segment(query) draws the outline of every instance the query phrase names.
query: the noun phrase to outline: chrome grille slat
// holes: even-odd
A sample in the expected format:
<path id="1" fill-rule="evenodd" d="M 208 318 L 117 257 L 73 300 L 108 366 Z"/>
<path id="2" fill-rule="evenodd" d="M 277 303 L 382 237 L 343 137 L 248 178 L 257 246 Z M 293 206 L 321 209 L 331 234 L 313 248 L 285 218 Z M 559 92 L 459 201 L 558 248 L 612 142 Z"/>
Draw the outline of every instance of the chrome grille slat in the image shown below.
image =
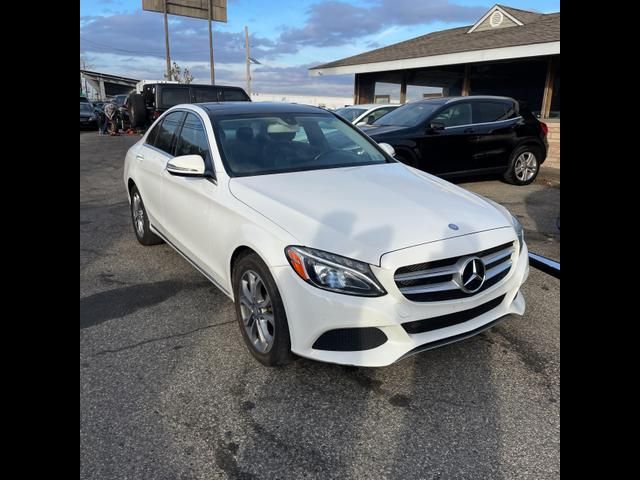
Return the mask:
<path id="1" fill-rule="evenodd" d="M 509 262 L 503 263 L 491 268 L 486 271 L 485 281 L 486 281 L 492 278 L 506 270 L 507 270 L 511 268 L 512 263 L 510 260 Z"/>
<path id="2" fill-rule="evenodd" d="M 399 291 L 410 300 L 421 302 L 425 302 L 465 298 L 476 294 L 499 283 L 508 275 L 513 263 L 512 258 L 515 251 L 515 243 L 514 241 L 477 252 L 449 258 L 429 260 L 429 262 L 404 266 L 397 269 L 394 278 Z M 462 268 L 466 259 L 471 257 L 479 257 L 487 268 L 483 285 L 475 293 L 468 293 L 461 289 L 456 281 L 460 281 L 458 269 Z M 434 268 L 429 268 L 430 264 Z M 445 277 L 441 279 L 436 277 Z"/>
<path id="3" fill-rule="evenodd" d="M 448 275 L 453 275 L 456 271 L 454 266 L 446 266 L 448 267 L 443 267 L 425 270 L 421 270 L 409 273 L 397 274 L 394 277 L 396 282 L 420 279 Z"/>
<path id="4" fill-rule="evenodd" d="M 513 252 L 513 248 L 512 247 L 505 249 L 492 254 L 480 257 L 486 265 L 488 265 L 497 261 L 511 256 Z"/>
<path id="5" fill-rule="evenodd" d="M 458 288 L 456 284 L 452 281 L 445 282 L 437 283 L 426 285 L 414 286 L 408 287 L 404 287 L 400 288 L 401 293 L 406 294 L 424 293 L 450 290 Z"/>

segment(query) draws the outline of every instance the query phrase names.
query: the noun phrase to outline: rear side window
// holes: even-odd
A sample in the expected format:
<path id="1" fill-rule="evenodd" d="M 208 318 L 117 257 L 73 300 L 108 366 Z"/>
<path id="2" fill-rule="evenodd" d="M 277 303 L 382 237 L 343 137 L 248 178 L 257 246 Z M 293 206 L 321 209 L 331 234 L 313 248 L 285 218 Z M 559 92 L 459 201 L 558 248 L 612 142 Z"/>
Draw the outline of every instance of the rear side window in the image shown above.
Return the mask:
<path id="1" fill-rule="evenodd" d="M 209 89 L 196 88 L 194 91 L 195 103 L 212 102 L 218 102 L 218 89 L 213 88 Z"/>
<path id="2" fill-rule="evenodd" d="M 173 155 L 174 136 L 180 125 L 184 116 L 184 112 L 172 112 L 171 114 L 167 115 L 160 126 L 157 136 L 154 143 L 155 147 L 169 154 Z"/>
<path id="3" fill-rule="evenodd" d="M 174 106 L 179 104 L 190 103 L 189 92 L 189 88 L 173 88 L 170 87 L 161 89 L 161 103 L 162 107 L 167 108 Z"/>
<path id="4" fill-rule="evenodd" d="M 502 102 L 478 102 L 473 104 L 473 123 L 486 123 L 504 120 L 511 118 L 511 114 L 513 113 L 513 109 L 512 105 Z"/>
<path id="5" fill-rule="evenodd" d="M 222 99 L 224 101 L 245 101 L 249 100 L 248 95 L 244 91 L 236 89 L 223 89 L 221 93 Z"/>
<path id="6" fill-rule="evenodd" d="M 175 156 L 199 154 L 208 165 L 209 162 L 209 150 L 206 133 L 202 122 L 194 113 L 187 113 L 183 126 L 177 140 L 175 152 Z"/>
<path id="7" fill-rule="evenodd" d="M 443 123 L 445 127 L 453 127 L 467 125 L 471 124 L 472 113 L 471 104 L 469 103 L 457 103 L 445 109 L 430 120 L 433 122 Z"/>

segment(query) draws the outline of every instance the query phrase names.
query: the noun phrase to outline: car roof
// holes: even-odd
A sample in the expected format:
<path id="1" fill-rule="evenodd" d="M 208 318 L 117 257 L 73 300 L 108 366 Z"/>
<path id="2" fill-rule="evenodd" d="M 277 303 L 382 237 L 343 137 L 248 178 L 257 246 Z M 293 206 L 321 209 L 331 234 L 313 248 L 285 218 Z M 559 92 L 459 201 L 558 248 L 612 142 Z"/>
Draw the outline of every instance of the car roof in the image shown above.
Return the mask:
<path id="1" fill-rule="evenodd" d="M 143 86 L 153 86 L 170 87 L 174 88 L 176 87 L 180 88 L 199 87 L 211 88 L 226 89 L 241 89 L 243 88 L 238 86 L 224 85 L 198 84 L 189 83 L 189 84 L 179 83 L 148 83 Z"/>
<path id="2" fill-rule="evenodd" d="M 446 104 L 459 101 L 478 100 L 487 100 L 510 101 L 516 101 L 510 97 L 501 96 L 479 95 L 472 95 L 470 96 L 459 96 L 439 97 L 422 99 L 410 103 L 430 103 L 439 105 Z"/>
<path id="3" fill-rule="evenodd" d="M 371 103 L 369 104 L 357 104 L 346 106 L 340 108 L 360 108 L 369 109 L 381 107 L 387 107 L 389 106 L 398 107 L 402 105 L 398 104 L 390 104 Z"/>
<path id="4" fill-rule="evenodd" d="M 190 104 L 196 105 L 202 108 L 211 115 L 230 115 L 239 114 L 290 113 L 319 113 L 328 114 L 327 110 L 317 107 L 302 104 L 271 102 L 257 102 L 240 101 L 236 102 L 213 102 Z"/>

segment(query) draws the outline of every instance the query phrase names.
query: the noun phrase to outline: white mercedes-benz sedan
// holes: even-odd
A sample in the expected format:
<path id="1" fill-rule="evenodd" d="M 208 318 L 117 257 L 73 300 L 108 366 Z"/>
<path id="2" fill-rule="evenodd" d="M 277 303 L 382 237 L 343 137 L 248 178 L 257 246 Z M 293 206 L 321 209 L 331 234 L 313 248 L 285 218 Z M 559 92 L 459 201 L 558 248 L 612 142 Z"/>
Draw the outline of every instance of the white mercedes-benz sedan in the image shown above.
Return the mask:
<path id="1" fill-rule="evenodd" d="M 234 302 L 240 330 L 251 354 L 264 365 L 283 365 L 297 355 L 321 361 L 360 366 L 385 366 L 407 356 L 475 335 L 510 314 L 523 315 L 526 304 L 520 289 L 529 272 L 528 253 L 520 223 L 502 206 L 393 159 L 393 147 L 376 143 L 344 119 L 323 109 L 294 104 L 237 102 L 179 105 L 165 112 L 126 154 L 124 173 L 135 234 L 141 245 L 167 242 Z"/>

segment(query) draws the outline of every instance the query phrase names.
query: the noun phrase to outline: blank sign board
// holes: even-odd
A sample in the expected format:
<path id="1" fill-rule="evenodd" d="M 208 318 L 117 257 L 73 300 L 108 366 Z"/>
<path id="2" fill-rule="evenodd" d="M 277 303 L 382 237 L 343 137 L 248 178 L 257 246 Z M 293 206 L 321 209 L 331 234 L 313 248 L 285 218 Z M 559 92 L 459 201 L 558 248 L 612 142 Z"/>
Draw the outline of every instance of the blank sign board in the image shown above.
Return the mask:
<path id="1" fill-rule="evenodd" d="M 167 13 L 172 15 L 192 17 L 202 19 L 209 19 L 209 5 L 211 2 L 211 20 L 227 23 L 227 0 L 142 0 L 142 4 L 143 10 L 164 13 L 166 2 Z"/>

